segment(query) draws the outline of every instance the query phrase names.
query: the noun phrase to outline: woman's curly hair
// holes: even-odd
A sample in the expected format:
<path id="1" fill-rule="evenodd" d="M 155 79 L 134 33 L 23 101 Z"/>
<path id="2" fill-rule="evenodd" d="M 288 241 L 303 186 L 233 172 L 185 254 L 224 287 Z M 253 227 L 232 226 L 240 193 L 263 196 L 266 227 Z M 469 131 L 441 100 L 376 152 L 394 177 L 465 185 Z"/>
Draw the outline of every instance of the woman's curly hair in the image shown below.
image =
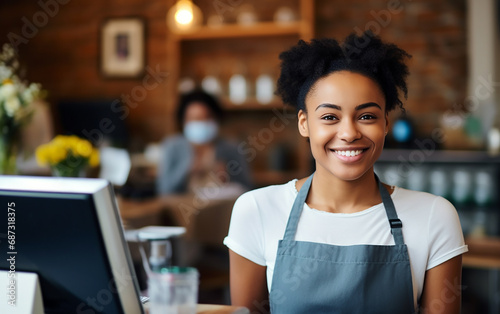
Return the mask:
<path id="1" fill-rule="evenodd" d="M 182 130 L 184 123 L 186 113 L 187 109 L 191 104 L 196 103 L 200 103 L 206 106 L 210 111 L 218 122 L 221 122 L 224 116 L 224 113 L 221 105 L 218 99 L 212 95 L 200 89 L 197 89 L 181 95 L 179 101 L 177 111 L 177 125 L 180 130 Z"/>
<path id="2" fill-rule="evenodd" d="M 281 64 L 281 73 L 277 83 L 277 93 L 282 99 L 285 104 L 293 106 L 298 110 L 306 110 L 305 103 L 306 95 L 317 80 L 324 77 L 333 72 L 345 70 L 365 75 L 377 82 L 384 94 L 386 101 L 386 113 L 398 107 L 404 111 L 403 104 L 399 96 L 400 90 L 407 99 L 407 88 L 406 79 L 409 73 L 405 58 L 411 57 L 408 53 L 393 44 L 385 43 L 378 37 L 368 31 L 359 36 L 352 32 L 341 45 L 334 39 L 313 39 L 310 43 L 300 40 L 297 45 L 280 54 Z"/>

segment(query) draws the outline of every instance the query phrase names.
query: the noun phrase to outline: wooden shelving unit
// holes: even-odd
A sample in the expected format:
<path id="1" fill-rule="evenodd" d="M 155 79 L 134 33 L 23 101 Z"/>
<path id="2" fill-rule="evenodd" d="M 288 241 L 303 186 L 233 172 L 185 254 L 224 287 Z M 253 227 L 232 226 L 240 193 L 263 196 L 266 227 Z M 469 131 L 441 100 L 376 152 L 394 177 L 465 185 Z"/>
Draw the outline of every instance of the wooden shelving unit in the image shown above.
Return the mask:
<path id="1" fill-rule="evenodd" d="M 266 111 L 276 109 L 282 110 L 284 106 L 280 99 L 276 97 L 270 102 L 266 104 L 262 104 L 257 101 L 254 97 L 250 97 L 245 103 L 237 105 L 232 103 L 227 97 L 222 97 L 220 100 L 225 110 L 230 111 Z M 293 111 L 293 108 L 285 108 L 288 110 Z"/>
<path id="2" fill-rule="evenodd" d="M 203 26 L 192 32 L 173 34 L 173 39 L 178 41 L 197 40 L 206 40 L 215 39 L 234 38 L 257 37 L 296 35 L 301 35 L 304 31 L 306 27 L 304 27 L 304 22 L 294 22 L 283 24 L 278 24 L 274 22 L 260 22 L 250 26 L 231 24 L 213 27 L 207 26 Z"/>
<path id="3" fill-rule="evenodd" d="M 169 78 L 167 85 L 169 98 L 167 110 L 171 119 L 168 132 L 173 133 L 176 129 L 173 119 L 178 98 L 177 88 L 180 77 L 185 75 L 186 67 L 191 62 L 205 65 L 211 63 L 221 68 L 231 68 L 234 59 L 251 66 L 257 64 L 273 65 L 277 68 L 279 63 L 278 54 L 289 47 L 300 39 L 309 40 L 314 36 L 314 1 L 306 0 L 295 0 L 293 4 L 298 10 L 299 19 L 293 22 L 282 24 L 264 20 L 249 26 L 231 23 L 216 27 L 202 26 L 190 32 L 168 34 L 167 42 Z M 288 178 L 301 177 L 309 174 L 310 160 L 308 144 L 305 139 L 301 139 L 293 123 L 289 123 L 287 128 L 288 136 L 280 134 L 276 137 L 284 140 L 292 138 L 291 145 L 294 149 L 293 156 L 293 169 L 278 171 L 272 170 L 266 163 L 267 157 L 258 158 L 250 163 L 257 186 L 278 183 L 284 183 Z M 251 121 L 264 119 L 271 120 L 276 110 L 283 111 L 283 105 L 277 97 L 268 104 L 259 104 L 254 97 L 250 97 L 242 104 L 232 104 L 227 97 L 221 97 L 221 102 L 232 120 L 231 129 L 224 133 L 253 134 L 258 134 L 262 127 L 262 123 L 253 125 Z M 214 47 L 214 45 L 223 45 L 223 49 L 208 51 L 203 55 L 205 47 Z M 272 147 L 272 141 L 266 149 L 258 152 L 265 155 Z M 265 7 L 254 4 L 257 13 Z M 290 5 L 290 1 L 282 1 L 281 5 Z M 246 130 L 232 130 L 240 127 Z"/>

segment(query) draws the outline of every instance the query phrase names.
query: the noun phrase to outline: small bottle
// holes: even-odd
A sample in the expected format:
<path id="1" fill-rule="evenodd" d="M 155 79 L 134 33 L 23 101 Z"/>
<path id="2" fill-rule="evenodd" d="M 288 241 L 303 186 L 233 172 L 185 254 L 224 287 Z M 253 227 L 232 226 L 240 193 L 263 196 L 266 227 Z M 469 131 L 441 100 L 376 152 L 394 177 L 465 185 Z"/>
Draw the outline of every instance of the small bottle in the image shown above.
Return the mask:
<path id="1" fill-rule="evenodd" d="M 195 89 L 196 85 L 195 80 L 191 77 L 187 76 L 180 78 L 178 85 L 178 92 L 182 94 L 187 93 Z"/>
<path id="2" fill-rule="evenodd" d="M 237 105 L 240 105 L 247 101 L 249 86 L 244 65 L 241 63 L 237 63 L 236 70 L 229 80 L 229 97 L 231 102 Z"/>
<path id="3" fill-rule="evenodd" d="M 292 8 L 291 8 L 287 6 L 282 6 L 278 8 L 274 14 L 273 19 L 276 23 L 281 24 L 288 24 L 294 22 L 296 19 L 296 15 Z"/>
<path id="4" fill-rule="evenodd" d="M 453 200 L 456 204 L 462 204 L 467 203 L 472 196 L 473 192 L 473 179 L 471 171 L 464 170 L 462 167 L 457 169 L 452 172 L 452 187 L 451 196 Z"/>
<path id="5" fill-rule="evenodd" d="M 255 24 L 258 20 L 258 17 L 252 4 L 245 4 L 241 6 L 240 5 L 236 19 L 238 24 L 246 26 L 250 26 Z"/>
<path id="6" fill-rule="evenodd" d="M 448 196 L 450 188 L 450 183 L 449 179 L 445 170 L 439 167 L 432 170 L 429 175 L 430 193 L 440 196 L 445 197 L 445 198 Z"/>
<path id="7" fill-rule="evenodd" d="M 488 152 L 491 156 L 495 156 L 500 154 L 500 129 L 496 127 L 492 127 L 488 132 L 487 137 L 487 144 Z"/>
<path id="8" fill-rule="evenodd" d="M 220 96 L 222 93 L 222 86 L 221 86 L 217 71 L 214 67 L 210 66 L 207 71 L 206 75 L 203 78 L 201 82 L 201 86 L 204 91 L 208 93 L 213 95 Z"/>
<path id="9" fill-rule="evenodd" d="M 257 77 L 255 89 L 256 89 L 256 98 L 259 103 L 264 105 L 268 104 L 273 100 L 274 94 L 274 82 L 271 76 L 267 73 L 262 73 Z"/>

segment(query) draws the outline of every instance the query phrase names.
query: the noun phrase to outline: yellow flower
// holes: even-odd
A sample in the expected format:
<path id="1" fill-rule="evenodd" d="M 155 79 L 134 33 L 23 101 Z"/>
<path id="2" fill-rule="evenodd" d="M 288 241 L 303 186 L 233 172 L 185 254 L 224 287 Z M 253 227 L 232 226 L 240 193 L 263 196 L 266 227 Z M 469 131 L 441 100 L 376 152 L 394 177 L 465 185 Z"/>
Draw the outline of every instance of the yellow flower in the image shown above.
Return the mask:
<path id="1" fill-rule="evenodd" d="M 82 141 L 84 141 L 77 136 L 73 135 L 72 135 L 70 136 L 65 137 L 66 143 L 68 148 L 70 148 L 74 150 L 76 150 L 77 147 L 80 142 Z"/>
<path id="2" fill-rule="evenodd" d="M 76 154 L 77 155 L 88 158 L 89 157 L 90 157 L 93 150 L 91 143 L 85 140 L 80 140 L 76 143 L 75 144 L 74 151 Z"/>
<path id="3" fill-rule="evenodd" d="M 41 145 L 37 148 L 35 153 L 38 164 L 42 166 L 47 165 L 48 161 L 48 144 L 44 144 L 42 145 Z"/>
<path id="4" fill-rule="evenodd" d="M 94 149 L 90 155 L 89 164 L 91 167 L 95 167 L 99 165 L 100 159 L 99 151 L 96 149 Z"/>
<path id="5" fill-rule="evenodd" d="M 99 163 L 99 154 L 98 150 L 94 149 L 92 145 L 89 141 L 73 135 L 70 136 L 58 135 L 51 142 L 42 145 L 38 147 L 36 152 L 37 160 L 40 165 L 44 165 L 48 164 L 52 167 L 57 165 L 70 163 L 74 166 L 78 163 L 78 167 L 83 167 L 88 164 L 91 166 L 97 166 Z"/>
<path id="6" fill-rule="evenodd" d="M 49 160 L 50 164 L 54 165 L 66 159 L 68 151 L 62 146 L 58 145 L 52 145 L 50 146 L 49 147 Z"/>
<path id="7" fill-rule="evenodd" d="M 13 84 L 13 81 L 11 79 L 7 78 L 6 80 L 5 78 L 2 82 L 2 85 L 9 84 Z"/>
<path id="8" fill-rule="evenodd" d="M 68 136 L 61 135 L 57 135 L 50 143 L 54 145 L 66 146 L 68 139 L 67 141 Z"/>

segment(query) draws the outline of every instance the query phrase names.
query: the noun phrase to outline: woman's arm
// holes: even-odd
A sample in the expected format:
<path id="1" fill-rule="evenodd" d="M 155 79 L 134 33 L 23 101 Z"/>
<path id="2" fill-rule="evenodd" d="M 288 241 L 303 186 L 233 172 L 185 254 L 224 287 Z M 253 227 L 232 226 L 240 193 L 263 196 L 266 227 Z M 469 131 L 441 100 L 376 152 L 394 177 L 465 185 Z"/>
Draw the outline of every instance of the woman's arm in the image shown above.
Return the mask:
<path id="1" fill-rule="evenodd" d="M 438 313 L 443 314 L 460 313 L 461 303 L 461 282 L 462 260 L 462 255 L 459 255 L 433 268 L 426 271 L 424 285 L 420 305 L 422 314 L 429 314 Z"/>
<path id="2" fill-rule="evenodd" d="M 266 278 L 266 267 L 257 264 L 239 255 L 231 250 L 229 250 L 230 264 L 230 283 L 231 301 L 232 305 L 243 306 L 248 308 L 251 313 L 269 313 L 269 306 L 267 285 Z"/>

